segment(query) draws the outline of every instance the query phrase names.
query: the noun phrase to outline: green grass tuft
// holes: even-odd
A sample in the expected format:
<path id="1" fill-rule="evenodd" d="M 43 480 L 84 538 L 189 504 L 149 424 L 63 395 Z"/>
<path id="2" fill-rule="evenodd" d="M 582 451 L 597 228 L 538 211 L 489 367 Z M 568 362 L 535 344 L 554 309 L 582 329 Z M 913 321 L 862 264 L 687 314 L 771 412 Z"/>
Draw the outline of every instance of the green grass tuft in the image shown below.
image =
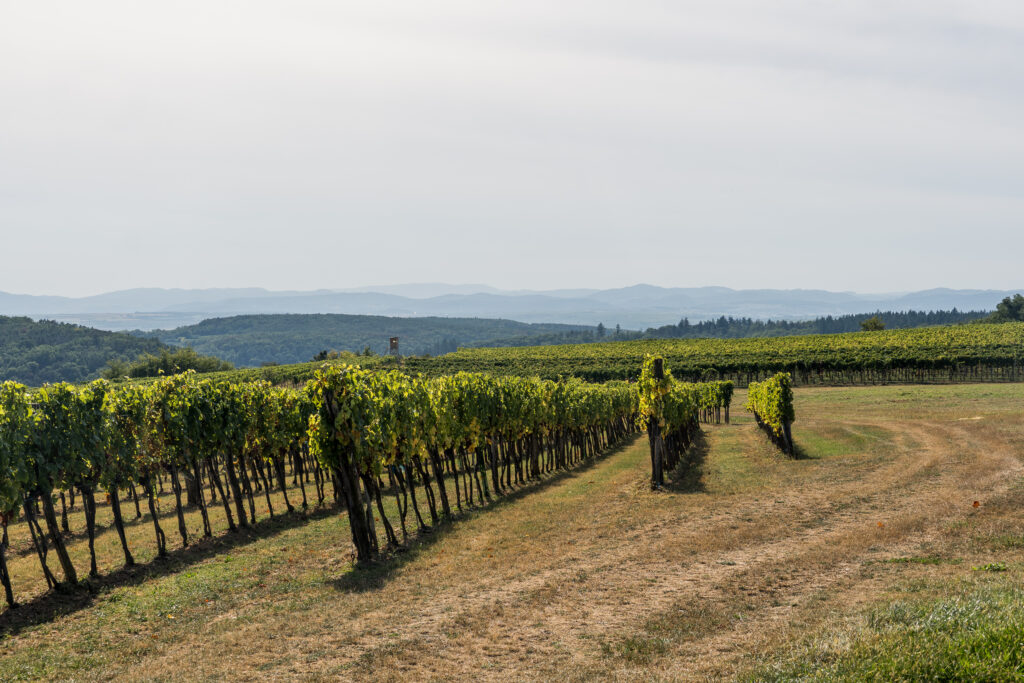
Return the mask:
<path id="1" fill-rule="evenodd" d="M 936 556 L 924 556 L 922 557 L 912 556 L 910 557 L 896 557 L 885 560 L 884 562 L 890 564 L 915 564 L 928 565 L 951 564 L 958 564 L 962 561 L 958 558 L 944 558 Z"/>
<path id="2" fill-rule="evenodd" d="M 1024 681 L 1024 589 L 1006 586 L 985 586 L 948 599 L 914 602 L 898 601 L 869 613 L 862 627 L 850 634 L 822 636 L 807 644 L 789 661 L 763 667 L 745 676 L 743 680 L 758 681 L 864 681 L 982 681 Z"/>

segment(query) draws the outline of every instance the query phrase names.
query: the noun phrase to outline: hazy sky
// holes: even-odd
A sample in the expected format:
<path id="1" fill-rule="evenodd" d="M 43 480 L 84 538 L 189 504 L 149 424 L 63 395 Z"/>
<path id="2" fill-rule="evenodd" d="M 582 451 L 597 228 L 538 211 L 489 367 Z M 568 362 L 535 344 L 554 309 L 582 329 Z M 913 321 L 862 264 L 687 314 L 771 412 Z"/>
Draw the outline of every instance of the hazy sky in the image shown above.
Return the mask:
<path id="1" fill-rule="evenodd" d="M 459 1 L 0 0 L 0 291 L 77 295 L 130 287 L 263 286 L 276 289 L 336 288 L 411 281 L 482 282 L 508 288 L 609 287 L 643 282 L 670 286 L 795 287 L 881 291 L 934 287 L 1010 288 L 1024 285 L 1024 2 L 983 0 L 902 2 L 573 0 Z"/>

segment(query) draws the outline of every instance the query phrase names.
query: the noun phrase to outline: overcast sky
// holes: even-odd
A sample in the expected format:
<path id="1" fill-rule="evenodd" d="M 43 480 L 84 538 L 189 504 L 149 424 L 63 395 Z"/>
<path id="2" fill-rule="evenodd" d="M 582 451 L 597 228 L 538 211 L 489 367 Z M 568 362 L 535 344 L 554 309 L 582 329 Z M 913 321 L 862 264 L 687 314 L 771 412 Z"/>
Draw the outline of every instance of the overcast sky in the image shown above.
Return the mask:
<path id="1" fill-rule="evenodd" d="M 799 2 L 784 0 L 634 1 L 275 0 L 0 0 L 0 291 L 78 295 L 131 287 L 263 286 L 274 289 L 339 288 L 414 281 L 481 282 L 506 288 L 611 287 L 643 282 L 669 286 L 795 287 L 878 292 L 935 287 L 1012 288 L 1024 285 L 1024 4 L 1018 0 Z"/>

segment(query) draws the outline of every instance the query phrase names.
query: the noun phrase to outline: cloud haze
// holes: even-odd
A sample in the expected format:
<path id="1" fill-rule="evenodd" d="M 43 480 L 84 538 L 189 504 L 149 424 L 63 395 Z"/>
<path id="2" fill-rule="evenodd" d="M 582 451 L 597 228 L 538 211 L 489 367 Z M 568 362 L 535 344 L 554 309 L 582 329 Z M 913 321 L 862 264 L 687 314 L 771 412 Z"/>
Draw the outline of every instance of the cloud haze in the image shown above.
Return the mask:
<path id="1" fill-rule="evenodd" d="M 1024 248 L 1024 5 L 1013 2 L 601 2 L 484 2 L 191 0 L 0 1 L 0 291 L 77 295 L 135 286 L 313 288 L 414 281 L 484 282 L 505 288 L 612 287 L 643 281 L 667 286 L 804 287 L 866 291 L 912 290 L 936 286 L 1009 288 L 1021 285 L 1019 258 Z"/>

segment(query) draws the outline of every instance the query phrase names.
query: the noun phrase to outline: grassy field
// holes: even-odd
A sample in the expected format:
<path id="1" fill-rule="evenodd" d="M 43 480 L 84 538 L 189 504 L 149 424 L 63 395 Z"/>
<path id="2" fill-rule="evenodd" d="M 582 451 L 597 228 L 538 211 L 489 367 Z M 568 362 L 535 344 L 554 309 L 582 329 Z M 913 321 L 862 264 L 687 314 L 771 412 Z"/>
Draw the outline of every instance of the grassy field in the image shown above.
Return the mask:
<path id="1" fill-rule="evenodd" d="M 12 535 L 11 576 L 26 606 L 0 615 L 0 679 L 187 679 L 428 680 L 432 679 L 575 680 L 1009 679 L 1024 677 L 1020 644 L 1024 635 L 1024 518 L 1024 427 L 1020 420 L 1024 384 L 798 389 L 794 436 L 801 458 L 781 457 L 738 407 L 732 425 L 708 427 L 690 466 L 674 474 L 666 491 L 650 492 L 647 447 L 640 438 L 572 472 L 561 474 L 435 531 L 372 570 L 355 571 L 344 514 L 327 509 L 262 521 L 259 534 L 225 535 L 182 549 L 169 500 L 162 507 L 172 558 L 152 560 L 152 528 L 147 515 L 130 525 L 131 544 L 142 567 L 123 571 L 116 533 L 105 529 L 98 541 L 103 576 L 78 594 L 47 595 L 27 538 Z M 77 567 L 88 567 L 83 534 L 70 539 Z M 211 506 L 216 530 L 225 527 L 216 508 Z M 109 524 L 109 509 L 100 507 L 100 523 Z M 198 515 L 189 524 L 199 534 Z"/>

